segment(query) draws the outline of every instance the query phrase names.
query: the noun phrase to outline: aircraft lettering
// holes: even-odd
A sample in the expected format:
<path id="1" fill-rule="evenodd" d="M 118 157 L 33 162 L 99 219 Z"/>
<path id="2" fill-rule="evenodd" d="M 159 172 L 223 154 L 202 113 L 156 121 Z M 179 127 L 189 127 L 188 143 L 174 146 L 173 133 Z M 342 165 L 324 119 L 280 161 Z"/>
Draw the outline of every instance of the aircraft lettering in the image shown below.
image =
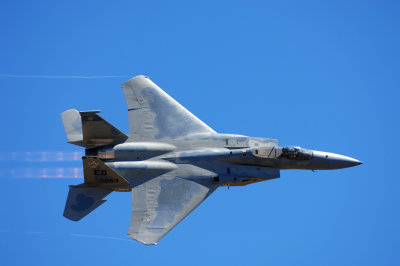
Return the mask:
<path id="1" fill-rule="evenodd" d="M 116 178 L 102 178 L 98 180 L 99 182 L 106 183 L 117 183 L 118 181 L 118 179 Z"/>
<path id="2" fill-rule="evenodd" d="M 94 170 L 94 175 L 107 175 L 107 171 L 105 170 Z"/>

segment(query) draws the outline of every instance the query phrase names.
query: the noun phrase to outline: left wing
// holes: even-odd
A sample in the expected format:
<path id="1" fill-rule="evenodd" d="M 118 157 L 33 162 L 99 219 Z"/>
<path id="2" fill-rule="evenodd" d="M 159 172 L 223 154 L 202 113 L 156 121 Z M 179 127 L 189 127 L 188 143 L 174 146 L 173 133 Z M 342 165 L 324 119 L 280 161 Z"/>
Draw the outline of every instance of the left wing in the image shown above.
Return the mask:
<path id="1" fill-rule="evenodd" d="M 155 244 L 166 234 L 182 220 L 218 187 L 215 185 L 205 186 L 189 180 L 177 177 L 172 177 L 160 176 L 132 189 L 132 216 L 128 233 L 128 236 L 138 241 L 148 245 Z"/>
<path id="2" fill-rule="evenodd" d="M 154 83 L 148 77 L 142 76 L 137 76 L 122 84 L 122 86 L 128 109 L 128 115 L 130 132 L 130 136 L 134 141 L 143 140 L 166 139 L 173 139 L 199 133 L 217 133 L 186 109 Z"/>

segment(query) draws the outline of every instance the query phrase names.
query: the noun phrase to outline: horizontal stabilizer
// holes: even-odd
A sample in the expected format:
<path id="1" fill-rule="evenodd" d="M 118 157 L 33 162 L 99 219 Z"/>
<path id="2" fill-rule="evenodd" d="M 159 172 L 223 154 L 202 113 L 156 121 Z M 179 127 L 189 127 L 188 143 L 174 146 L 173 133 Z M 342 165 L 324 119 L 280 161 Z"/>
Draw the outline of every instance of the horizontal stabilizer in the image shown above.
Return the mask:
<path id="1" fill-rule="evenodd" d="M 74 109 L 70 109 L 61 114 L 68 141 L 70 143 L 88 148 L 92 148 L 106 145 L 122 143 L 129 137 L 123 133 L 98 115 L 99 111 L 82 111 L 80 112 Z"/>
<path id="2" fill-rule="evenodd" d="M 68 196 L 63 216 L 73 221 L 78 221 L 80 220 L 98 207 L 103 204 L 106 200 L 102 199 L 113 191 L 100 188 L 92 187 L 70 187 Z"/>
<path id="3" fill-rule="evenodd" d="M 82 123 L 83 139 L 87 147 L 96 147 L 111 144 L 121 143 L 129 137 L 123 133 L 105 120 L 96 113 L 101 111 L 86 111 L 84 112 L 80 112 Z"/>

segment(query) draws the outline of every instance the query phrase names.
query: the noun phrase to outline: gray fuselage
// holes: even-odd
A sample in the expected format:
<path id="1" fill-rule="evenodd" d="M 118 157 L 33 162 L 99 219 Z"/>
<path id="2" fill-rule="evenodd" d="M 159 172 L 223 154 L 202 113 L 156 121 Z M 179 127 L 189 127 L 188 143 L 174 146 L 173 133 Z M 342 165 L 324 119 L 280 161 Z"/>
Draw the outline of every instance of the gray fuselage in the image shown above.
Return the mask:
<path id="1" fill-rule="evenodd" d="M 358 160 L 348 157 L 332 153 L 303 149 L 299 147 L 279 147 L 276 139 L 259 138 L 228 134 L 199 134 L 179 139 L 164 140 L 160 142 L 129 142 L 129 139 L 125 142 L 112 147 L 87 150 L 87 155 L 95 155 L 104 160 L 109 166 L 129 180 L 133 186 L 146 181 L 150 177 L 166 173 L 175 174 L 180 177 L 203 183 L 212 183 L 222 186 L 239 186 L 280 177 L 280 169 L 330 170 L 349 167 L 361 164 Z M 175 167 L 179 164 L 180 168 Z"/>

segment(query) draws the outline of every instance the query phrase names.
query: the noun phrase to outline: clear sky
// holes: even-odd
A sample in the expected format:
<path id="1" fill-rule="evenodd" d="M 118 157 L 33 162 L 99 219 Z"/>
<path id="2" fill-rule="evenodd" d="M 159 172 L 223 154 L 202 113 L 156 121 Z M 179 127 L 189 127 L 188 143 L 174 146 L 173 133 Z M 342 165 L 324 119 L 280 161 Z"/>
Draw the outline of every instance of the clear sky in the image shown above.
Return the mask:
<path id="1" fill-rule="evenodd" d="M 399 123 L 400 117 L 400 9 L 397 1 L 189 1 L 104 1 L 1 1 L 0 6 L 0 119 L 1 123 L 0 138 L 0 265 L 314 265 L 400 265 Z M 230 189 L 220 188 L 155 246 L 146 246 L 126 237 L 131 213 L 131 193 L 112 193 L 105 204 L 80 222 L 71 222 L 62 216 L 69 185 L 82 182 L 80 158 L 83 149 L 67 143 L 60 116 L 65 109 L 92 110 L 100 109 L 104 118 L 124 132 L 128 132 L 127 111 L 120 84 L 138 74 L 147 75 L 163 89 L 217 132 L 276 138 L 281 145 L 290 144 L 352 156 L 364 162 L 362 166 L 334 171 L 282 171 L 280 179 Z"/>

